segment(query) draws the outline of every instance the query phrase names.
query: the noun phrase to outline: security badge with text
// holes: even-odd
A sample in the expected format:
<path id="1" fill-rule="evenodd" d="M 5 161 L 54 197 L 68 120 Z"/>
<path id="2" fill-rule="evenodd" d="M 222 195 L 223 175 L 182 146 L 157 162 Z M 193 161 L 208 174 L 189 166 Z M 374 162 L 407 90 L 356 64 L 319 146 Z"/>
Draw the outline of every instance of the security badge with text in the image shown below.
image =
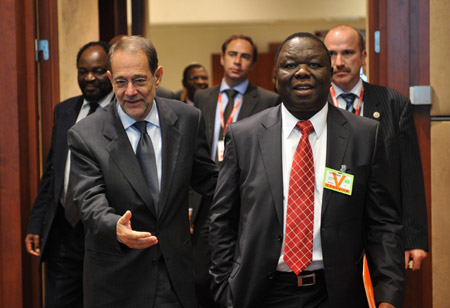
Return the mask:
<path id="1" fill-rule="evenodd" d="M 325 173 L 323 187 L 345 194 L 350 195 L 352 194 L 354 176 L 345 172 L 347 167 L 343 164 L 340 171 L 329 168 L 325 168 Z"/>

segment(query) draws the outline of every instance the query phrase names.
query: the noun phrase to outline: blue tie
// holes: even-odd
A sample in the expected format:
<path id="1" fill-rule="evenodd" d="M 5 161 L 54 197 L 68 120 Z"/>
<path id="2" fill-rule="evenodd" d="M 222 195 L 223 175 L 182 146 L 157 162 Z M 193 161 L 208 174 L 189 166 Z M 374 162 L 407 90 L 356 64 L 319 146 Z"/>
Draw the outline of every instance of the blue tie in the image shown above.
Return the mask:
<path id="1" fill-rule="evenodd" d="M 356 95 L 352 93 L 342 93 L 340 96 L 344 99 L 346 103 L 346 107 L 345 109 L 350 112 L 354 113 L 353 103 L 355 98 L 356 98 Z"/>

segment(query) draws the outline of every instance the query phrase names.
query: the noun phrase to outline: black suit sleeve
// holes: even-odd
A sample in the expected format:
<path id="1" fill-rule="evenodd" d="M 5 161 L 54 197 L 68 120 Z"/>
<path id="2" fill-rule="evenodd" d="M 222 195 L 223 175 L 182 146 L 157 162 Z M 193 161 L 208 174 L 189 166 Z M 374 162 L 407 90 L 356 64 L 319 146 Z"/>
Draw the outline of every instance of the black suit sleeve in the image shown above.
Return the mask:
<path id="1" fill-rule="evenodd" d="M 401 183 L 402 220 L 405 228 L 406 240 L 405 250 L 420 249 L 429 250 L 428 241 L 427 216 L 425 194 L 420 153 L 413 116 L 409 101 L 405 97 L 406 102 L 404 102 L 399 121 L 399 138 Z"/>
<path id="2" fill-rule="evenodd" d="M 54 111 L 54 121 L 52 131 L 51 144 L 49 152 L 47 158 L 45 169 L 42 177 L 39 183 L 38 193 L 34 202 L 32 208 L 29 219 L 28 233 L 42 235 L 43 225 L 48 207 L 52 197 L 51 192 L 51 188 L 53 177 L 53 151 L 55 143 L 56 120 L 58 116 L 58 105 Z"/>

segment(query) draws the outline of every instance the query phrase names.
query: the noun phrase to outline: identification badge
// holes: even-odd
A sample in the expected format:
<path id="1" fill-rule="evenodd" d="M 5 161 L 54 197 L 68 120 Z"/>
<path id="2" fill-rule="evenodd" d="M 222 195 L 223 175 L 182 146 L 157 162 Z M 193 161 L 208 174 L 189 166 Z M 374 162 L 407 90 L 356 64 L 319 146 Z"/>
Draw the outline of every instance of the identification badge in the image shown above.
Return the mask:
<path id="1" fill-rule="evenodd" d="M 345 194 L 350 195 L 352 194 L 352 191 L 354 176 L 350 174 L 339 171 L 329 168 L 325 168 L 325 173 L 323 187 L 335 191 Z"/>
<path id="2" fill-rule="evenodd" d="M 222 162 L 224 157 L 224 150 L 225 146 L 224 145 L 224 140 L 218 140 L 217 147 L 218 162 Z"/>

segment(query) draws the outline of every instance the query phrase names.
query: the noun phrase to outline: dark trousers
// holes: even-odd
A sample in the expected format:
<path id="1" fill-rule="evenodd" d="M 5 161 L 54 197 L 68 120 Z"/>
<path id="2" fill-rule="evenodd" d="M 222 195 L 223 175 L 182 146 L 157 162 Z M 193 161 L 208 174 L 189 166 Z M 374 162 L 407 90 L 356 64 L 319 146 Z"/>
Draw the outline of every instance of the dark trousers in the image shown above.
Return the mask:
<path id="1" fill-rule="evenodd" d="M 155 298 L 153 306 L 155 308 L 163 307 L 168 308 L 183 308 L 173 288 L 163 257 L 159 258 L 156 282 Z"/>
<path id="2" fill-rule="evenodd" d="M 45 259 L 46 259 L 47 269 L 45 284 L 45 308 L 60 308 L 69 307 L 74 308 L 83 307 L 83 271 L 84 249 L 84 226 L 80 221 L 74 229 L 67 221 L 64 216 L 64 211 L 61 206 L 57 213 L 49 236 Z"/>
<path id="3" fill-rule="evenodd" d="M 316 280 L 316 284 L 312 286 L 308 286 L 298 287 L 296 277 L 294 273 L 285 273 L 281 274 L 277 273 L 261 307 L 262 308 L 331 308 L 329 304 L 326 286 L 323 271 L 317 271 L 318 273 Z"/>
<path id="4" fill-rule="evenodd" d="M 209 227 L 210 223 L 209 214 L 209 209 L 211 201 L 203 197 L 200 208 L 194 224 L 194 233 L 192 237 L 193 249 L 193 255 L 194 277 L 196 297 L 198 302 L 198 307 L 203 308 L 218 308 L 219 306 L 214 302 L 211 291 L 212 276 L 209 273 L 209 269 L 211 265 L 211 259 L 209 245 Z"/>

